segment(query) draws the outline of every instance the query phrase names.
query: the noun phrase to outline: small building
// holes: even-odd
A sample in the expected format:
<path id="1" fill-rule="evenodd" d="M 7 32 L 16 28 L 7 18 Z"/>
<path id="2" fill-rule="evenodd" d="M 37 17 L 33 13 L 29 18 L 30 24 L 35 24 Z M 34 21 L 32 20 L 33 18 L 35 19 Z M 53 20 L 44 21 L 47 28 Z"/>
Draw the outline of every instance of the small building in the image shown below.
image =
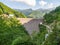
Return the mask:
<path id="1" fill-rule="evenodd" d="M 9 14 L 8 18 L 9 16 L 9 18 L 14 16 L 14 14 Z"/>

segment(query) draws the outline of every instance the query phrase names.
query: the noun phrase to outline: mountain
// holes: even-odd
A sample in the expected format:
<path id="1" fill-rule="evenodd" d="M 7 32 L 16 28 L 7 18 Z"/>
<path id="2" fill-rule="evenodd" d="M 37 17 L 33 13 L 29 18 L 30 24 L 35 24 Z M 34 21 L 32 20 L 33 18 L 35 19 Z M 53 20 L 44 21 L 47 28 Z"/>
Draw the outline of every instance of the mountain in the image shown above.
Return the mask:
<path id="1" fill-rule="evenodd" d="M 36 18 L 42 18 L 42 16 L 46 13 L 42 13 L 41 11 L 36 10 L 32 12 L 29 16 L 29 17 Z"/>
<path id="2" fill-rule="evenodd" d="M 36 10 L 39 11 L 43 13 L 48 13 L 52 10 L 54 9 L 43 9 L 41 8 Z"/>
<path id="3" fill-rule="evenodd" d="M 22 10 L 18 9 L 14 9 L 21 12 L 27 16 L 32 13 L 33 10 L 31 9 L 26 9 Z"/>
<path id="4" fill-rule="evenodd" d="M 56 7 L 56 9 L 52 11 L 51 12 L 52 15 L 55 16 L 58 21 L 60 21 L 60 6 Z"/>
<path id="5" fill-rule="evenodd" d="M 31 18 L 43 18 L 43 17 L 45 13 L 48 13 L 52 10 L 50 9 L 42 9 L 40 8 L 35 10 L 29 9 L 23 9 L 25 10 L 15 9 L 16 10 L 22 12 L 24 14 L 25 14 L 26 17 Z"/>
<path id="6" fill-rule="evenodd" d="M 29 17 L 36 18 L 44 18 L 42 17 L 46 14 L 44 13 L 49 13 L 51 11 L 47 9 L 39 9 L 32 11 L 32 12 L 29 16 Z"/>
<path id="7" fill-rule="evenodd" d="M 20 17 L 21 18 L 25 17 L 24 14 L 13 9 L 12 9 L 1 2 L 0 3 L 0 15 L 3 14 L 12 14 L 16 16 L 16 17 Z"/>
<path id="8" fill-rule="evenodd" d="M 47 13 L 44 15 L 45 22 L 50 23 L 54 22 L 55 20 L 56 22 L 59 21 L 59 24 L 58 25 L 60 24 L 60 6 L 56 7 L 56 9 L 53 10 L 51 12 Z M 56 21 L 56 20 L 58 20 Z"/>

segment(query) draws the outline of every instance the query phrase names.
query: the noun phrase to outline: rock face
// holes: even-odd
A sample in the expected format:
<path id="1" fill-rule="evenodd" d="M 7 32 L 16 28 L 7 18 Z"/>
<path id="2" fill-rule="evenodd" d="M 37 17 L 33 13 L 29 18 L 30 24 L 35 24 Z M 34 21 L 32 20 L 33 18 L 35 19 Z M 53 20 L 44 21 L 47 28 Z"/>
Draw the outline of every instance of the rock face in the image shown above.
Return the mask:
<path id="1" fill-rule="evenodd" d="M 39 24 L 43 22 L 43 20 L 42 19 L 38 19 L 28 18 L 18 18 L 19 21 L 20 19 L 20 23 L 22 23 L 30 35 L 31 33 L 32 35 L 33 30 L 34 31 L 38 32 L 39 30 Z"/>

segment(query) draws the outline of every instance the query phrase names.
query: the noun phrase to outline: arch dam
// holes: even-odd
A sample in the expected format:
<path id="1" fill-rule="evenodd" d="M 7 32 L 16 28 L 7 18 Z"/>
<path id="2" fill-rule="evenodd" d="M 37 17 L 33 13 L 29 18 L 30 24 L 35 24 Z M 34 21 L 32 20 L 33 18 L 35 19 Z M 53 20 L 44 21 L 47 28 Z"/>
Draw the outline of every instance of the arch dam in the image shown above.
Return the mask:
<path id="1" fill-rule="evenodd" d="M 19 18 L 17 19 L 21 21 L 20 22 L 25 28 L 29 34 L 32 34 L 35 30 L 35 32 L 39 32 L 39 24 L 42 23 L 43 23 L 43 19 L 39 19 L 29 18 Z"/>

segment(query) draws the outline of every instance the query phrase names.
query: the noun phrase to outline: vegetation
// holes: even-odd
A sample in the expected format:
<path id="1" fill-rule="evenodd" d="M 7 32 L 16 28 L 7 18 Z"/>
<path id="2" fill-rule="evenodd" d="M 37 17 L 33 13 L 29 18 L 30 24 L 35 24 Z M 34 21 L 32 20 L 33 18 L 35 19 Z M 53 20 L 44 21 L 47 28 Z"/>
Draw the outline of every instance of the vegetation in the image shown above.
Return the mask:
<path id="1" fill-rule="evenodd" d="M 60 28 L 59 27 L 60 27 L 59 23 L 60 24 L 60 13 L 59 12 L 60 12 L 60 6 L 58 7 L 55 10 L 52 11 L 48 14 L 48 17 L 46 16 L 46 18 L 44 18 L 46 20 L 46 23 L 48 23 L 50 27 L 52 32 L 51 31 L 48 37 L 45 42 L 44 45 L 52 45 L 53 44 L 53 45 L 60 45 Z M 51 17 L 51 19 L 49 18 L 48 17 Z M 49 15 L 49 14 L 51 14 Z M 47 18 L 48 18 L 48 19 Z M 50 19 L 50 20 L 49 19 Z M 48 20 L 48 21 L 47 21 Z M 51 20 L 52 20 L 52 21 Z M 51 22 L 50 21 L 51 21 Z M 49 24 L 50 23 L 50 24 Z"/>
<path id="2" fill-rule="evenodd" d="M 42 11 L 37 10 L 33 11 L 32 12 L 32 13 L 28 16 L 34 18 L 38 18 L 42 19 L 45 13 L 40 12 Z"/>
<path id="3" fill-rule="evenodd" d="M 47 27 L 43 25 L 39 25 L 39 29 L 41 30 L 38 31 L 41 31 L 35 34 L 34 32 L 32 38 L 34 39 L 32 39 L 35 44 L 38 45 L 42 45 L 44 43 L 45 39 L 45 35 L 47 34 L 46 28 Z"/>
<path id="4" fill-rule="evenodd" d="M 1 2 L 0 3 L 0 14 L 12 14 L 17 17 L 24 18 L 26 17 L 20 12 L 16 11 L 5 5 Z"/>
<path id="5" fill-rule="evenodd" d="M 33 41 L 35 43 L 37 44 L 35 45 L 60 45 L 60 27 L 59 29 L 60 25 L 60 12 L 59 14 L 60 10 L 60 6 L 58 7 L 54 10 L 47 14 L 45 14 L 44 19 L 45 23 L 39 25 L 40 32 L 36 34 L 34 32 Z"/>
<path id="6" fill-rule="evenodd" d="M 25 29 L 19 22 L 16 18 L 17 17 L 10 17 L 12 18 L 4 17 L 4 15 L 1 15 L 0 18 L 0 45 L 12 45 L 12 42 L 15 42 L 13 41 L 20 37 L 21 38 L 23 38 L 28 37 L 26 39 L 23 39 L 23 41 L 28 40 L 29 37 L 30 40 L 30 37 L 28 33 Z"/>
<path id="7" fill-rule="evenodd" d="M 54 16 L 50 14 L 45 14 L 44 17 L 46 23 L 49 24 L 53 22 L 54 20 Z"/>
<path id="8" fill-rule="evenodd" d="M 35 33 L 34 31 L 33 36 L 32 34 L 30 38 L 30 36 L 24 27 L 19 21 L 19 19 L 18 21 L 16 17 L 21 17 L 19 18 L 24 17 L 25 17 L 23 14 L 16 11 L 6 6 L 2 3 L 0 1 L 0 45 L 60 45 L 60 6 L 58 7 L 54 10 L 49 13 L 45 14 L 44 17 L 44 23 L 43 24 L 39 24 L 39 29 L 40 29 L 38 33 Z M 10 17 L 9 17 L 9 14 L 13 14 L 16 16 Z"/>
<path id="9" fill-rule="evenodd" d="M 42 9 L 40 8 L 35 10 L 29 9 L 22 9 L 24 10 L 18 9 L 14 9 L 16 10 L 23 13 L 27 18 L 39 18 L 40 19 L 41 17 L 42 19 L 46 12 L 47 13 L 51 11 L 51 9 Z"/>

